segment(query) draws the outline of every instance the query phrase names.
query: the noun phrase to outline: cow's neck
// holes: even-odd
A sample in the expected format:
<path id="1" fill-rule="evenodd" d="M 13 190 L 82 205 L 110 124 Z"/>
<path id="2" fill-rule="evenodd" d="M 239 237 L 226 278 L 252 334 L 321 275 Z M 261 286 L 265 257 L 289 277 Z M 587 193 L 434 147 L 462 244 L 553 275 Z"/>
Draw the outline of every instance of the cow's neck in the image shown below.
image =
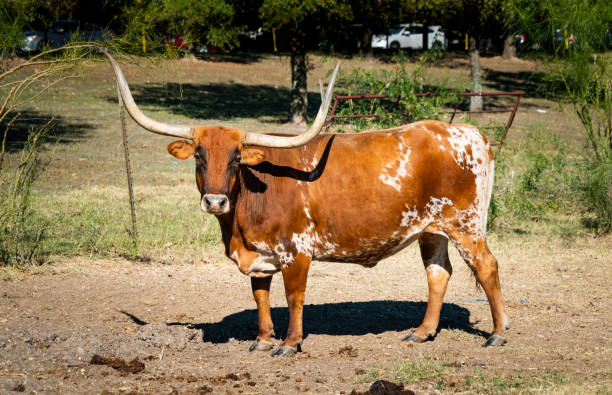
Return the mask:
<path id="1" fill-rule="evenodd" d="M 232 237 L 233 224 L 235 215 L 234 208 L 228 213 L 220 215 L 215 215 L 220 224 L 222 239 L 225 249 L 225 254 L 230 257 L 230 250 L 229 252 L 230 245 L 230 241 Z"/>

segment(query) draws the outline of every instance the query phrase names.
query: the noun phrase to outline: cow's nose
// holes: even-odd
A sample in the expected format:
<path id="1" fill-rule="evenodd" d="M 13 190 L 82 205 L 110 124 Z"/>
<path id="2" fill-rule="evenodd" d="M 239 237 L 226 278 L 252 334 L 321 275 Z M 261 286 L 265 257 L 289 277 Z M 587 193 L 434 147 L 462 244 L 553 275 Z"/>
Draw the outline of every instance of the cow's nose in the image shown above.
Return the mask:
<path id="1" fill-rule="evenodd" d="M 228 207 L 228 200 L 227 196 L 218 194 L 205 194 L 202 200 L 202 209 L 207 212 L 215 213 L 219 213 L 226 212 Z"/>

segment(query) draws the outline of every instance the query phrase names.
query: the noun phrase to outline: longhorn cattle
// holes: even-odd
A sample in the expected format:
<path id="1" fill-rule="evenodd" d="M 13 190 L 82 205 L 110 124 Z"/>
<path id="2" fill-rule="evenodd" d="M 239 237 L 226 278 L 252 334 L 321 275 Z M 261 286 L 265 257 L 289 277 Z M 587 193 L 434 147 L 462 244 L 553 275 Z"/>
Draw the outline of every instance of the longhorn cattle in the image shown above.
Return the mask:
<path id="1" fill-rule="evenodd" d="M 135 104 L 124 76 L 113 58 L 106 53 L 115 71 L 121 96 L 131 117 L 144 128 L 155 133 L 184 138 L 168 145 L 169 153 L 179 159 L 195 158 L 197 187 L 201 193 L 200 209 L 216 216 L 219 222 L 226 254 L 251 281 L 253 295 L 258 309 L 258 335 L 249 350 L 269 350 L 273 348 L 273 324 L 270 312 L 269 292 L 272 276 L 280 271 L 283 278 L 290 317 L 286 339 L 271 355 L 290 355 L 297 352 L 302 342 L 302 315 L 308 272 L 312 260 L 356 263 L 369 268 L 418 239 L 429 288 L 428 302 L 423 322 L 404 339 L 417 343 L 432 339 L 436 334 L 443 298 L 452 271 L 447 250 L 449 239 L 454 244 L 486 293 L 493 317 L 493 332 L 484 345 L 492 346 L 505 344 L 504 334 L 508 321 L 501 293 L 497 261 L 490 251 L 485 240 L 487 213 L 492 190 L 494 161 L 487 139 L 473 126 L 430 121 L 423 121 L 384 130 L 377 130 L 354 134 L 321 134 L 339 65 L 335 68 L 314 124 L 303 135 L 289 136 L 258 134 L 222 127 L 195 127 L 162 123 L 146 117 Z"/>

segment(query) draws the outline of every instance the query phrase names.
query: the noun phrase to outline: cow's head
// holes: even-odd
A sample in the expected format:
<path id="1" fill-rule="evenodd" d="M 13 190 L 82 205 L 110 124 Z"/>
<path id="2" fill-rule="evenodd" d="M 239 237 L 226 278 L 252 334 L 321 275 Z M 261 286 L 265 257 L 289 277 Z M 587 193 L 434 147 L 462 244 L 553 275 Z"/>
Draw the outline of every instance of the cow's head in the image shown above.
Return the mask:
<path id="1" fill-rule="evenodd" d="M 179 159 L 195 158 L 196 166 L 196 182 L 201 195 L 200 208 L 205 212 L 218 215 L 228 213 L 231 208 L 236 191 L 238 171 L 241 165 L 257 165 L 265 159 L 265 150 L 261 147 L 244 145 L 245 132 L 241 130 L 218 127 L 196 127 L 191 141 L 183 140 L 174 141 L 168 145 L 168 152 Z"/>
<path id="2" fill-rule="evenodd" d="M 253 133 L 222 127 L 195 127 L 187 125 L 169 124 L 154 120 L 144 115 L 135 104 L 127 83 L 117 63 L 104 49 L 100 50 L 108 57 L 115 72 L 119 91 L 124 104 L 131 117 L 142 127 L 157 134 L 179 137 L 186 140 L 175 141 L 168 146 L 169 153 L 179 159 L 195 157 L 197 185 L 201 193 L 201 207 L 203 211 L 218 215 L 228 213 L 232 208 L 232 198 L 236 193 L 238 171 L 241 165 L 255 165 L 265 160 L 265 150 L 261 147 L 289 148 L 304 145 L 314 138 L 322 130 L 331 101 L 333 87 L 340 64 L 336 66 L 329 83 L 317 115 L 311 127 L 305 133 L 295 136 L 283 136 Z"/>

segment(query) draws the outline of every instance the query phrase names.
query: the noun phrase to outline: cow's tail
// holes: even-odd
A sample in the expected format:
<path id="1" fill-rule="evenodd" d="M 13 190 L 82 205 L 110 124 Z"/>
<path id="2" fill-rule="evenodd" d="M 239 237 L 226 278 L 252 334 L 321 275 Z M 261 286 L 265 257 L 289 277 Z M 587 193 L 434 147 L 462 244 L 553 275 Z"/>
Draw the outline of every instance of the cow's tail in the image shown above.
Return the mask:
<path id="1" fill-rule="evenodd" d="M 486 237 L 488 214 L 489 206 L 491 202 L 492 193 L 494 180 L 495 168 L 495 161 L 491 154 L 491 158 L 487 166 L 485 166 L 483 177 L 483 196 L 479 197 L 483 200 L 483 204 L 480 205 L 480 212 L 482 235 Z"/>

